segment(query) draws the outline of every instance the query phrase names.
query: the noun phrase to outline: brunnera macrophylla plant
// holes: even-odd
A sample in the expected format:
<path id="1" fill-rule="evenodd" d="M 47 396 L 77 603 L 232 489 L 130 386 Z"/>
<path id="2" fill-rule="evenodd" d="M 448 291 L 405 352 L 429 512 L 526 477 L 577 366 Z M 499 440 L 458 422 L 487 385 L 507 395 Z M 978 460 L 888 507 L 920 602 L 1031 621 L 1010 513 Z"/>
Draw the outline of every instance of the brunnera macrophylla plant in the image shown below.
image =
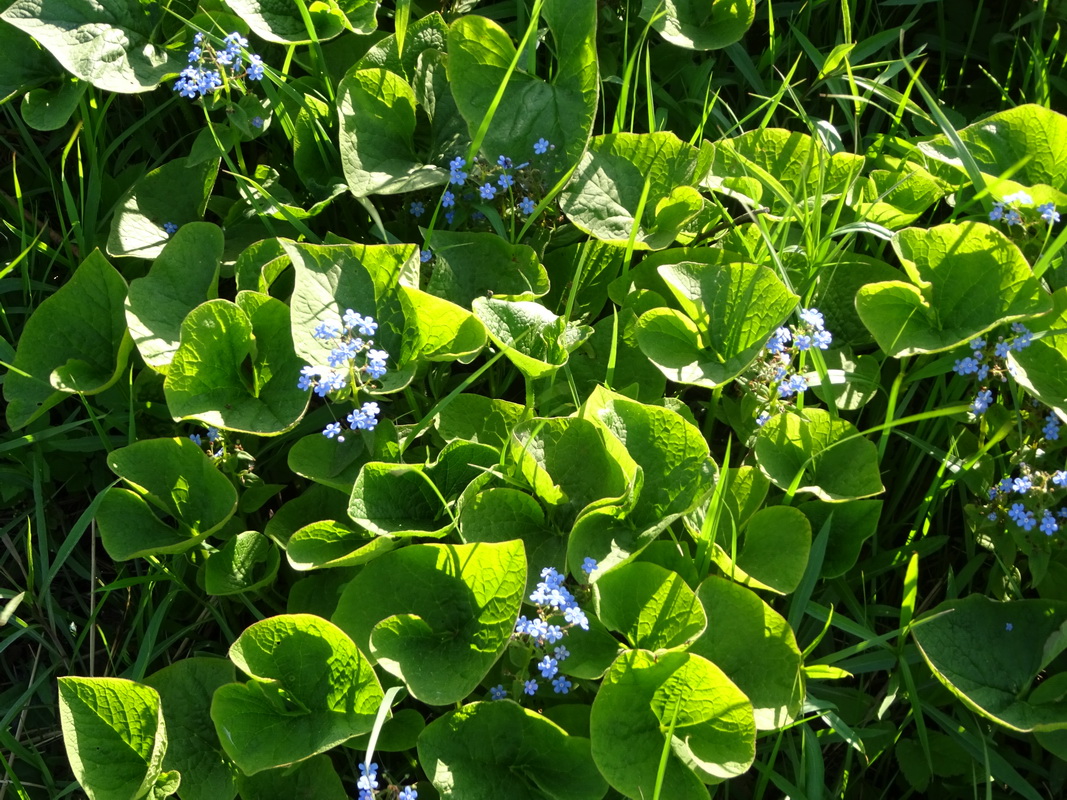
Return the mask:
<path id="1" fill-rule="evenodd" d="M 107 253 L 88 248 L 67 281 L 33 310 L 4 379 L 8 424 L 30 438 L 62 407 L 86 411 L 101 429 L 108 472 L 90 516 L 115 572 L 109 590 L 164 582 L 174 593 L 153 619 L 168 635 L 156 641 L 195 641 L 194 656 L 115 657 L 107 668 L 122 677 L 61 677 L 59 703 L 70 768 L 90 797 L 704 798 L 760 761 L 760 779 L 781 769 L 778 755 L 842 736 L 850 722 L 826 682 L 855 679 L 875 662 L 854 661 L 859 652 L 898 637 L 905 652 L 914 640 L 932 674 L 972 711 L 1017 735 L 1056 733 L 1067 726 L 1059 696 L 1028 691 L 1040 672 L 1058 686 L 1067 669 L 1056 647 L 1067 614 L 1057 597 L 1040 595 L 1067 566 L 1061 556 L 1067 479 L 1058 434 L 1067 409 L 1067 292 L 1058 276 L 1059 164 L 1022 157 L 1033 148 L 1024 114 L 1067 141 L 1067 119 L 1022 106 L 959 133 L 974 144 L 979 174 L 1011 174 L 1028 187 L 974 214 L 941 198 L 970 196 L 953 140 L 908 138 L 908 158 L 870 158 L 834 146 L 826 125 L 808 130 L 624 131 L 627 116 L 619 105 L 613 121 L 599 110 L 623 101 L 599 61 L 601 20 L 624 24 L 591 0 L 544 0 L 511 31 L 483 16 L 396 15 L 394 32 L 355 42 L 377 25 L 376 8 L 230 1 L 231 17 L 207 7 L 190 51 L 163 54 L 163 71 L 143 62 L 154 30 L 113 13 L 123 3 L 83 11 L 112 37 L 144 45 L 124 55 L 166 99 L 158 113 L 184 135 L 163 164 L 130 176 L 111 222 Z M 925 453 L 948 453 L 945 481 L 966 479 L 977 543 L 997 555 L 981 595 L 952 598 L 911 620 L 912 602 L 883 630 L 875 617 L 844 622 L 872 538 L 883 556 L 907 538 L 880 515 L 893 486 L 895 432 L 929 420 L 952 426 L 951 444 L 923 442 Z M 727 47 L 753 22 L 754 3 L 713 3 L 714 31 L 681 6 L 640 10 L 664 48 Z M 85 66 L 43 8 L 29 29 L 60 63 Z M 893 698 L 876 711 L 910 726 Z M 993 652 L 990 668 L 972 661 L 976 646 Z M 168 30 L 172 42 L 188 42 L 185 24 Z M 886 663 L 899 664 L 901 649 L 885 649 Z"/>

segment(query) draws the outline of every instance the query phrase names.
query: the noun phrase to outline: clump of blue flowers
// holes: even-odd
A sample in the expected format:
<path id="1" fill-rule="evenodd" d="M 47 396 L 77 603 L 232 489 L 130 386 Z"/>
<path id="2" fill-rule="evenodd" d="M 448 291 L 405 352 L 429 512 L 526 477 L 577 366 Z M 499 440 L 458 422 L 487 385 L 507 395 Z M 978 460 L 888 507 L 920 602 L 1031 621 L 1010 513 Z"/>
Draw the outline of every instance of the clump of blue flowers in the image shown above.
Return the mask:
<path id="1" fill-rule="evenodd" d="M 262 80 L 265 66 L 260 56 L 248 51 L 248 40 L 235 31 L 223 39 L 223 49 L 217 50 L 203 33 L 199 32 L 194 36 L 193 45 L 187 56 L 189 64 L 181 73 L 173 88 L 183 97 L 194 99 L 212 94 L 232 82 L 247 80 Z"/>
<path id="2" fill-rule="evenodd" d="M 817 308 L 804 308 L 799 312 L 800 324 L 779 327 L 771 336 L 757 365 L 756 374 L 749 382 L 749 387 L 762 396 L 765 404 L 776 408 L 784 401 L 803 394 L 809 387 L 804 375 L 793 369 L 794 359 L 799 357 L 802 364 L 806 353 L 815 349 L 826 351 L 833 341 L 832 333 L 826 330 L 824 315 Z M 757 425 L 761 426 L 771 417 L 771 410 L 765 407 L 756 418 Z"/>
<path id="3" fill-rule="evenodd" d="M 532 619 L 523 614 L 516 622 L 513 638 L 529 647 L 542 681 L 547 681 L 556 694 L 568 694 L 573 686 L 573 682 L 560 672 L 560 666 L 571 654 L 560 642 L 574 626 L 589 631 L 589 621 L 574 595 L 565 585 L 565 577 L 552 567 L 546 567 L 540 572 L 541 580 L 529 597 L 530 602 L 537 606 L 538 612 Z M 522 694 L 532 696 L 540 689 L 539 679 L 524 676 L 520 677 Z M 585 557 L 581 570 L 589 577 L 599 568 L 595 559 Z M 501 700 L 509 695 L 502 684 L 490 688 L 490 699 Z"/>
<path id="4" fill-rule="evenodd" d="M 374 347 L 374 338 L 379 325 L 372 317 L 360 315 L 352 309 L 347 309 L 340 322 L 325 322 L 318 325 L 312 334 L 314 338 L 333 345 L 325 365 L 311 365 L 303 367 L 297 383 L 298 388 L 307 391 L 312 390 L 321 398 L 332 394 L 337 399 L 353 397 L 369 383 L 384 376 L 387 371 L 388 352 Z M 346 416 L 350 430 L 373 430 L 377 424 L 380 407 L 376 402 L 365 402 Z M 340 422 L 335 421 L 326 426 L 322 433 L 328 438 L 344 442 L 344 428 Z"/>
<path id="5" fill-rule="evenodd" d="M 1049 538 L 1059 532 L 1062 526 L 1067 523 L 1067 506 L 1056 507 L 1064 498 L 1067 487 L 1067 470 L 1050 471 L 1035 468 L 1026 463 L 1020 463 L 1020 474 L 1016 477 L 1005 477 L 989 488 L 985 516 L 991 522 L 998 522 L 1003 516 L 1024 534 L 1036 529 Z"/>
<path id="6" fill-rule="evenodd" d="M 1002 222 L 1009 227 L 1017 226 L 1023 228 L 1033 227 L 1040 221 L 1050 226 L 1060 221 L 1060 214 L 1056 209 L 1054 203 L 1048 202 L 1034 207 L 1032 197 L 1026 192 L 1021 190 L 1005 197 L 1000 201 L 996 201 L 988 216 L 991 222 Z"/>
<path id="7" fill-rule="evenodd" d="M 974 378 L 981 385 L 970 407 L 971 412 L 976 416 L 982 416 L 993 402 L 993 393 L 987 384 L 993 381 L 1006 382 L 1011 374 L 1012 366 L 1007 360 L 1010 353 L 1020 352 L 1030 346 L 1034 334 L 1022 323 L 1012 323 L 1011 334 L 1007 336 L 1000 335 L 995 342 L 984 338 L 976 338 L 969 343 L 970 355 L 956 359 L 952 369 L 957 375 Z"/>
<path id="8" fill-rule="evenodd" d="M 379 767 L 377 763 L 360 763 L 360 777 L 357 781 L 358 800 L 400 800 L 417 800 L 418 794 L 415 788 L 415 784 L 404 786 L 395 785 L 391 783 L 384 787 L 380 787 L 378 776 Z"/>

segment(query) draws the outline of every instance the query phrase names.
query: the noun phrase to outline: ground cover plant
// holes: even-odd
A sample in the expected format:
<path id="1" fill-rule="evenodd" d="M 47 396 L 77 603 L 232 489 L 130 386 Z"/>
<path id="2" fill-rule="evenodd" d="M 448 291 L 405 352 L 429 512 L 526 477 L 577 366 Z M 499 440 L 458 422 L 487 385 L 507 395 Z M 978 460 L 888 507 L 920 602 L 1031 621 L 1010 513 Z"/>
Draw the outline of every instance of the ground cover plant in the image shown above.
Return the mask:
<path id="1" fill-rule="evenodd" d="M 0 0 L 1 230 L 0 631 L 0 798 L 374 798 L 378 800 L 921 796 L 1057 798 L 1067 782 L 1067 464 L 1060 431 L 1067 416 L 1067 132 L 1063 4 L 562 0 L 380 4 L 371 0 Z"/>

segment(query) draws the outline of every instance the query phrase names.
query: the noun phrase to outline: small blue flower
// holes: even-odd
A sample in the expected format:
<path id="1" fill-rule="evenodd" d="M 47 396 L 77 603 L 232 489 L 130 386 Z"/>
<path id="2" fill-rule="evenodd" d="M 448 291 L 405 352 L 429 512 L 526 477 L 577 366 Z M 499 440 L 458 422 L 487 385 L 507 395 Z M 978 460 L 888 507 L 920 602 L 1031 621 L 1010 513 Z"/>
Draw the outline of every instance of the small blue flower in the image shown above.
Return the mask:
<path id="1" fill-rule="evenodd" d="M 520 635 L 527 634 L 529 629 L 530 621 L 524 614 L 517 619 L 514 630 L 514 635 L 518 636 Z"/>
<path id="2" fill-rule="evenodd" d="M 325 341 L 328 341 L 341 335 L 341 328 L 335 323 L 322 323 L 316 327 L 313 333 L 313 338 Z"/>
<path id="3" fill-rule="evenodd" d="M 198 446 L 202 446 L 202 440 L 200 434 L 193 433 L 195 434 L 190 434 L 188 438 L 192 441 Z"/>
<path id="4" fill-rule="evenodd" d="M 490 695 L 492 700 L 501 700 L 507 697 L 507 693 L 502 684 L 498 684 L 498 685 L 490 688 Z"/>
<path id="5" fill-rule="evenodd" d="M 792 338 L 792 333 L 789 328 L 782 326 L 777 329 L 768 341 L 766 348 L 769 352 L 776 355 L 783 352 Z"/>
<path id="6" fill-rule="evenodd" d="M 527 634 L 532 638 L 539 641 L 543 641 L 547 633 L 548 628 L 548 624 L 544 619 L 536 618 L 529 622 L 527 629 Z"/>
<path id="7" fill-rule="evenodd" d="M 209 426 L 207 429 L 207 437 L 210 442 L 214 442 L 218 440 L 219 434 L 219 430 L 217 427 Z"/>
<path id="8" fill-rule="evenodd" d="M 992 401 L 992 393 L 989 389 L 984 389 L 979 391 L 971 405 L 970 409 L 976 416 L 984 413 L 988 408 Z"/>
<path id="9" fill-rule="evenodd" d="M 1022 494 L 1027 494 L 1032 487 L 1032 480 L 1028 475 L 1013 479 L 1012 489 L 1015 493 Z"/>
<path id="10" fill-rule="evenodd" d="M 518 205 L 519 210 L 527 216 L 533 213 L 536 208 L 536 205 L 532 199 L 528 197 L 524 197 L 523 199 Z"/>
<path id="11" fill-rule="evenodd" d="M 246 71 L 246 77 L 250 80 L 260 81 L 264 76 L 264 65 L 260 56 L 256 54 L 252 54 L 249 58 L 249 64 Z"/>
<path id="12" fill-rule="evenodd" d="M 553 624 L 554 625 L 548 625 L 544 638 L 549 644 L 553 644 L 558 641 L 559 641 L 564 637 L 565 633 L 561 627 Z"/>
<path id="13" fill-rule="evenodd" d="M 531 679 L 526 681 L 525 681 L 523 690 L 525 694 L 532 696 L 536 693 L 538 689 L 538 685 L 536 680 Z"/>
<path id="14" fill-rule="evenodd" d="M 553 652 L 557 661 L 562 661 L 569 657 L 570 653 L 568 649 L 564 645 L 560 645 L 555 647 Z"/>
<path id="15" fill-rule="evenodd" d="M 817 330 L 824 330 L 824 318 L 821 312 L 814 308 L 803 309 L 798 313 L 802 320 Z"/>
<path id="16" fill-rule="evenodd" d="M 1067 471 L 1063 470 L 1057 470 L 1052 476 L 1052 482 L 1057 486 L 1063 488 L 1067 488 Z"/>
<path id="17" fill-rule="evenodd" d="M 826 351 L 832 342 L 832 335 L 829 331 L 821 330 L 822 331 L 817 331 L 812 335 L 813 342 L 818 349 Z"/>
<path id="18" fill-rule="evenodd" d="M 801 375 L 797 374 L 793 374 L 783 383 L 779 385 L 778 389 L 780 398 L 784 399 L 792 396 L 795 394 L 802 393 L 808 389 L 808 385 L 806 379 Z"/>
<path id="19" fill-rule="evenodd" d="M 979 350 L 983 349 L 986 345 L 986 341 L 980 338 L 976 338 L 969 343 L 969 347 L 973 350 Z M 984 357 L 982 354 L 977 354 L 980 359 Z"/>
<path id="20" fill-rule="evenodd" d="M 1043 429 L 1043 434 L 1045 438 L 1052 441 L 1058 440 L 1060 431 L 1061 423 L 1058 417 L 1054 414 L 1050 413 L 1047 417 Z"/>
<path id="21" fill-rule="evenodd" d="M 1048 202 L 1037 207 L 1038 212 L 1043 220 L 1050 225 L 1054 224 L 1060 221 L 1061 217 L 1059 212 L 1055 208 L 1054 203 Z"/>
<path id="22" fill-rule="evenodd" d="M 354 409 L 346 418 L 350 426 L 354 430 L 373 430 L 378 422 L 377 418 L 380 412 L 380 408 L 376 402 L 365 402 L 360 409 Z"/>
<path id="23" fill-rule="evenodd" d="M 188 53 L 188 62 L 190 63 L 195 62 L 200 60 L 203 54 L 202 48 L 198 46 L 194 46 Z"/>
<path id="24" fill-rule="evenodd" d="M 433 253 L 431 249 L 427 248 L 428 249 L 420 249 L 420 263 L 427 263 L 433 259 Z"/>
<path id="25" fill-rule="evenodd" d="M 422 216 L 425 212 L 425 208 L 424 204 L 420 201 L 415 201 L 410 204 L 409 210 L 411 214 L 417 218 Z"/>
<path id="26" fill-rule="evenodd" d="M 756 418 L 755 422 L 758 427 L 762 427 L 769 419 L 771 415 L 768 411 L 764 410 Z"/>
<path id="27" fill-rule="evenodd" d="M 566 677 L 562 675 L 552 680 L 552 684 L 553 688 L 556 693 L 564 694 L 568 693 L 573 684 Z"/>
<path id="28" fill-rule="evenodd" d="M 546 153 L 552 146 L 549 141 L 541 137 L 534 145 L 533 148 L 535 154 L 542 155 Z"/>
<path id="29" fill-rule="evenodd" d="M 371 791 L 378 788 L 377 774 L 378 766 L 375 762 L 368 766 L 362 762 L 359 766 L 361 775 L 357 782 L 357 787 L 363 790 Z"/>
<path id="30" fill-rule="evenodd" d="M 1009 632 L 1013 631 L 1013 623 L 1009 622 L 1005 624 L 1005 630 Z"/>
<path id="31" fill-rule="evenodd" d="M 1020 352 L 1029 346 L 1032 342 L 1033 333 L 1021 323 L 1013 323 L 1011 327 L 1013 331 L 1017 334 L 1009 346 L 1010 351 Z"/>
<path id="32" fill-rule="evenodd" d="M 1009 209 L 1005 218 L 1005 222 L 1009 227 L 1015 225 L 1022 226 L 1022 217 L 1018 209 L 1013 208 Z"/>
<path id="33" fill-rule="evenodd" d="M 585 557 L 581 566 L 582 571 L 589 575 L 591 575 L 598 567 L 598 562 L 591 557 Z"/>
<path id="34" fill-rule="evenodd" d="M 495 196 L 497 191 L 496 188 L 487 182 L 479 189 L 479 193 L 482 199 L 487 200 L 492 200 Z"/>
<path id="35" fill-rule="evenodd" d="M 342 425 L 338 422 L 334 422 L 328 424 L 323 431 L 323 435 L 330 439 L 337 438 L 340 443 L 344 441 Z"/>
<path id="36" fill-rule="evenodd" d="M 370 337 L 376 334 L 378 328 L 378 324 L 372 316 L 367 316 L 355 321 L 354 325 L 361 335 Z"/>
<path id="37" fill-rule="evenodd" d="M 558 661 L 550 656 L 546 655 L 537 665 L 543 677 L 547 679 L 554 677 L 558 672 Z"/>
<path id="38" fill-rule="evenodd" d="M 165 231 L 168 235 L 174 235 L 178 231 L 179 227 L 176 223 L 167 221 L 169 222 L 164 222 L 163 227 Z"/>
<path id="39" fill-rule="evenodd" d="M 1013 204 L 1026 205 L 1030 205 L 1033 201 L 1031 196 L 1025 190 L 1019 190 L 1018 192 L 1004 197 L 1004 203 L 1009 205 Z"/>
<path id="40" fill-rule="evenodd" d="M 1042 519 L 1039 528 L 1040 531 L 1048 536 L 1050 536 L 1057 532 L 1059 527 L 1052 513 L 1048 509 L 1044 510 Z"/>
<path id="41" fill-rule="evenodd" d="M 587 616 L 581 609 L 576 606 L 570 606 L 564 612 L 564 617 L 569 624 L 576 625 L 583 630 L 589 630 L 589 622 Z"/>
<path id="42" fill-rule="evenodd" d="M 398 794 L 397 800 L 417 800 L 418 795 L 413 785 L 401 789 Z"/>
<path id="43" fill-rule="evenodd" d="M 794 336 L 794 344 L 798 351 L 806 351 L 810 349 L 812 345 L 812 337 L 808 335 L 799 333 Z"/>
<path id="44" fill-rule="evenodd" d="M 965 357 L 956 361 L 953 367 L 953 371 L 962 376 L 977 373 L 980 365 L 977 359 L 973 357 Z"/>
<path id="45" fill-rule="evenodd" d="M 223 85 L 223 81 L 219 71 L 203 71 L 197 84 L 197 88 L 201 95 L 204 96 L 215 91 Z"/>
<path id="46" fill-rule="evenodd" d="M 455 203 L 455 195 L 450 191 L 446 190 L 442 197 L 442 207 L 447 208 L 445 209 L 454 207 Z"/>
<path id="47" fill-rule="evenodd" d="M 370 349 L 367 354 L 368 361 L 367 365 L 364 369 L 371 379 L 376 380 L 380 378 L 386 373 L 387 369 L 386 361 L 390 355 L 386 351 L 382 350 Z"/>
<path id="48" fill-rule="evenodd" d="M 1005 207 L 1003 203 L 998 201 L 994 203 L 994 208 L 990 211 L 988 216 L 990 221 L 998 221 L 1003 218 Z"/>
<path id="49" fill-rule="evenodd" d="M 263 117 L 257 115 L 251 119 L 250 123 L 254 128 L 258 129 L 262 129 L 264 122 Z"/>
<path id="50" fill-rule="evenodd" d="M 497 160 L 497 164 L 501 167 L 507 169 L 512 168 L 513 164 L 512 159 L 509 158 L 503 155 L 500 155 Z"/>
<path id="51" fill-rule="evenodd" d="M 204 39 L 204 34 L 201 32 L 197 32 L 194 36 L 193 40 L 195 45 L 199 45 L 203 43 Z"/>
<path id="52" fill-rule="evenodd" d="M 462 169 L 467 163 L 464 158 L 458 156 L 449 163 L 450 171 L 450 183 L 457 185 L 463 185 L 469 174 Z"/>
<path id="53" fill-rule="evenodd" d="M 511 188 L 514 184 L 514 177 L 510 175 L 506 174 L 501 174 L 498 178 L 498 183 L 501 188 L 505 190 Z"/>

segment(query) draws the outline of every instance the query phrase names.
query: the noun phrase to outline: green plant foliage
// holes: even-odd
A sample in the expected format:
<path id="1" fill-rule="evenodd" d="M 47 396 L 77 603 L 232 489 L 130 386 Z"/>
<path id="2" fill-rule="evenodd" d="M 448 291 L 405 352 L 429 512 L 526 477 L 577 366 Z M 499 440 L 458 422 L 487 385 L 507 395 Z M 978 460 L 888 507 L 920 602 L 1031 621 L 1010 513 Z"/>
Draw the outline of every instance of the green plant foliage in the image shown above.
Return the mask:
<path id="1" fill-rule="evenodd" d="M 160 705 L 160 697 L 156 690 L 124 679 L 64 677 L 59 679 L 60 714 L 69 761 L 79 782 L 86 787 L 90 800 L 115 800 L 133 797 L 163 798 L 172 795 L 178 788 L 181 778 L 176 772 L 163 772 L 162 764 L 168 745 L 167 731 Z"/>
<path id="2" fill-rule="evenodd" d="M 367 564 L 344 589 L 332 620 L 362 645 L 387 672 L 403 681 L 413 696 L 432 705 L 446 705 L 464 698 L 479 683 L 506 647 L 517 616 L 526 578 L 526 557 L 520 541 L 471 545 L 415 544 L 384 555 Z"/>
<path id="3" fill-rule="evenodd" d="M 590 724 L 592 754 L 601 773 L 622 795 L 635 799 L 652 794 L 664 749 L 667 753 L 661 791 L 678 798 L 709 798 L 705 783 L 715 783 L 745 771 L 754 758 L 755 728 L 751 703 L 716 665 L 697 655 L 673 652 L 658 656 L 638 650 L 623 653 L 609 671 L 593 703 Z"/>
<path id="4" fill-rule="evenodd" d="M 545 294 L 549 286 L 547 275 L 532 248 L 526 245 L 513 245 L 492 234 L 440 231 L 433 234 L 435 265 L 427 287 L 429 292 L 464 307 L 470 307 L 475 299 L 501 295 L 513 300 L 532 300 Z"/>
<path id="5" fill-rule="evenodd" d="M 123 306 L 127 292 L 126 282 L 99 251 L 93 251 L 81 264 L 65 285 L 42 302 L 27 322 L 14 357 L 13 369 L 5 376 L 6 421 L 13 430 L 24 427 L 71 393 L 94 394 L 105 390 L 116 381 L 124 368 L 132 343 L 124 321 Z"/>
<path id="6" fill-rule="evenodd" d="M 811 528 L 807 518 L 800 510 L 786 506 L 769 506 L 756 511 L 747 522 L 740 552 L 733 560 L 729 551 L 730 543 L 716 543 L 712 558 L 724 572 L 741 584 L 788 595 L 797 588 L 805 572 L 811 545 Z"/>
<path id="7" fill-rule="evenodd" d="M 220 686 L 214 693 L 210 713 L 225 752 L 246 775 L 307 759 L 370 729 L 384 694 L 370 664 L 348 637 L 333 624 L 310 614 L 280 615 L 256 623 L 244 631 L 230 649 L 229 657 L 251 680 Z"/>
<path id="8" fill-rule="evenodd" d="M 164 75 L 176 71 L 176 61 L 164 50 L 151 42 L 153 24 L 149 10 L 135 0 L 16 0 L 8 5 L 0 18 L 34 37 L 67 71 L 103 90 L 124 93 L 146 92 L 155 89 Z"/>
<path id="9" fill-rule="evenodd" d="M 580 345 L 593 332 L 588 327 L 568 323 L 564 318 L 556 316 L 537 303 L 526 301 L 511 301 L 492 298 L 476 298 L 472 305 L 475 317 L 484 325 L 489 337 L 524 376 L 531 380 L 547 376 L 566 363 L 572 350 Z"/>
<path id="10" fill-rule="evenodd" d="M 376 27 L 375 16 L 378 4 L 375 0 L 322 0 L 307 5 L 306 18 L 298 5 L 280 0 L 234 0 L 227 3 L 249 26 L 256 35 L 268 41 L 286 44 L 300 44 L 331 39 L 339 34 L 346 28 L 362 33 L 371 33 Z"/>
<path id="11" fill-rule="evenodd" d="M 280 562 L 280 551 L 267 537 L 256 531 L 246 531 L 228 540 L 220 550 L 210 556 L 205 567 L 204 582 L 206 593 L 217 596 L 255 591 L 272 583 L 277 575 Z"/>
<path id="12" fill-rule="evenodd" d="M 756 3 L 751 0 L 714 0 L 709 4 L 695 2 L 691 0 L 665 0 L 661 2 L 643 0 L 640 14 L 641 18 L 651 23 L 652 27 L 667 41 L 679 47 L 697 50 L 711 50 L 725 47 L 739 40 L 754 21 Z"/>
<path id="13" fill-rule="evenodd" d="M 239 779 L 240 796 L 244 800 L 269 800 L 278 796 L 299 797 L 313 797 L 319 800 L 346 800 L 349 796 L 328 755 L 322 754 L 303 761 L 291 767 L 281 767 L 263 771 L 247 777 L 242 775 Z"/>
<path id="14" fill-rule="evenodd" d="M 706 628 L 707 620 L 704 610 L 696 596 L 678 575 L 655 564 L 632 562 L 611 570 L 597 580 L 594 594 L 598 618 L 609 628 L 622 634 L 631 647 L 654 651 L 683 648 L 700 635 Z"/>
<path id="15" fill-rule="evenodd" d="M 1029 700 L 1035 679 L 1065 648 L 1063 627 L 1067 619 L 1067 605 L 1056 601 L 1030 600 L 1001 603 L 975 595 L 960 600 L 943 603 L 915 623 L 912 634 L 924 658 L 940 681 L 969 707 L 1004 726 L 1017 731 L 1052 730 L 1067 728 L 1062 699 L 1059 692 Z M 983 652 L 982 659 L 973 658 L 975 651 Z"/>
<path id="16" fill-rule="evenodd" d="M 419 738 L 418 753 L 442 798 L 489 800 L 503 795 L 528 800 L 547 797 L 580 800 L 600 800 L 609 788 L 591 760 L 588 739 L 571 735 L 541 715 L 510 702 L 470 704 L 449 712 L 430 724 Z"/>
<path id="17" fill-rule="evenodd" d="M 895 356 L 950 350 L 999 325 L 1051 310 L 1051 303 L 1032 274 L 1029 264 L 1016 246 L 998 230 L 981 223 L 949 224 L 926 229 L 910 228 L 895 235 L 893 245 L 911 282 L 897 281 L 870 284 L 859 289 L 855 304 L 861 318 L 885 352 Z"/>

